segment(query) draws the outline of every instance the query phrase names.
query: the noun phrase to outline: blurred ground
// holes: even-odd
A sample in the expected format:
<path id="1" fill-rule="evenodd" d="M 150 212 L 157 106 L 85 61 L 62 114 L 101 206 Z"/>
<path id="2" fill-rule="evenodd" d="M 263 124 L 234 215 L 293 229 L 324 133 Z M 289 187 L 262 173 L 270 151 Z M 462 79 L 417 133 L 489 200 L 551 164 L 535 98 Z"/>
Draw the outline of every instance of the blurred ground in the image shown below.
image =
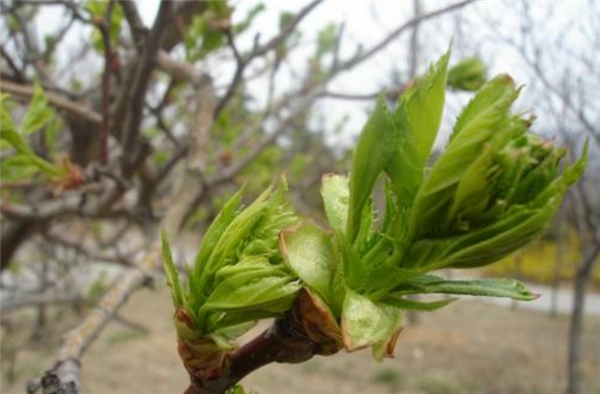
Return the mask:
<path id="1" fill-rule="evenodd" d="M 327 358 L 317 358 L 302 365 L 270 365 L 249 377 L 242 383 L 262 394 L 392 394 L 560 394 L 564 393 L 566 343 L 568 324 L 567 316 L 551 318 L 545 313 L 522 309 L 515 310 L 479 301 L 462 300 L 438 312 L 421 316 L 420 326 L 406 328 L 399 340 L 396 359 L 379 364 L 373 362 L 368 352 L 341 354 Z M 121 314 L 149 329 L 147 334 L 113 322 L 84 358 L 83 383 L 87 394 L 178 394 L 187 386 L 187 377 L 176 355 L 175 336 L 170 320 L 171 310 L 170 299 L 165 288 L 151 291 L 145 290 L 135 295 Z M 600 317 L 589 315 L 586 319 L 582 366 L 585 378 L 584 394 L 600 394 Z M 15 383 L 7 385 L 4 373 L 2 393 L 23 393 L 26 381 L 49 364 L 53 352 L 28 351 L 19 352 Z"/>

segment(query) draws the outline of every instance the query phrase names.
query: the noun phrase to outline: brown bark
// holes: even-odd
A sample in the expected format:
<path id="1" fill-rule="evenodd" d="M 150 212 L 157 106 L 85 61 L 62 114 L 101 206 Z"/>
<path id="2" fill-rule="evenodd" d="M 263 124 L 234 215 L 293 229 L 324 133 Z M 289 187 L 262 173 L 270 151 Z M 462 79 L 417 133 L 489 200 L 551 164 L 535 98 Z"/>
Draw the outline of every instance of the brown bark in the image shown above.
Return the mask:
<path id="1" fill-rule="evenodd" d="M 270 327 L 255 338 L 228 355 L 228 367 L 220 377 L 204 382 L 192 378 L 192 382 L 183 394 L 222 394 L 235 385 L 250 373 L 264 366 L 274 362 L 295 364 L 304 362 L 316 355 L 325 355 L 332 354 L 330 347 L 327 343 L 319 343 L 310 339 L 300 316 L 298 308 L 294 308 L 285 318 L 276 320 Z"/>
<path id="2" fill-rule="evenodd" d="M 0 258 L 0 271 L 3 271 L 9 267 L 13 257 L 23 242 L 28 239 L 35 226 L 35 220 L 21 220 L 14 223 L 5 223 L 1 239 Z"/>

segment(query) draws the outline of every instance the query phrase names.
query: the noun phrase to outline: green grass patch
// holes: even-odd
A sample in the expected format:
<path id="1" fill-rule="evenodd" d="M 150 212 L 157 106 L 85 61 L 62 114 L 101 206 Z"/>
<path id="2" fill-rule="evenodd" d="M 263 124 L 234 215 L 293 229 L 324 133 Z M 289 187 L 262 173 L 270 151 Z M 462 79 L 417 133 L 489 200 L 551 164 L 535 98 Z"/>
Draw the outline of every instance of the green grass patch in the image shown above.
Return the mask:
<path id="1" fill-rule="evenodd" d="M 371 380 L 374 383 L 383 386 L 387 386 L 390 392 L 398 392 L 402 387 L 404 383 L 404 378 L 401 372 L 390 368 L 380 370 L 375 374 Z"/>
<path id="2" fill-rule="evenodd" d="M 459 385 L 455 382 L 444 380 L 440 378 L 432 378 L 434 377 L 421 380 L 418 386 L 419 390 L 424 394 L 465 394 L 464 388 Z"/>

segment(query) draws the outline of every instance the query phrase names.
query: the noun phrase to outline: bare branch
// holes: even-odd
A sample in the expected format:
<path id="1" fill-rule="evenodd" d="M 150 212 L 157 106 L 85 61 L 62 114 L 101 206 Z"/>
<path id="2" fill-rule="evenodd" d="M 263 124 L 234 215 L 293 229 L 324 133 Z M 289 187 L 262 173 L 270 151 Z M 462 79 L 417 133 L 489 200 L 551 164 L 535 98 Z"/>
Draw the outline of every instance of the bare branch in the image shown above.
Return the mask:
<path id="1" fill-rule="evenodd" d="M 154 259 L 158 257 L 158 244 L 155 244 L 148 255 L 148 259 L 138 268 L 127 271 L 114 286 L 109 289 L 98 305 L 80 326 L 71 331 L 65 336 L 63 344 L 58 356 L 56 365 L 52 371 L 58 379 L 58 386 L 63 387 L 74 387 L 73 393 L 81 393 L 79 377 L 80 369 L 80 359 L 87 349 L 116 314 L 120 307 L 124 305 L 132 292 L 147 284 L 150 277 L 150 269 L 154 263 Z M 50 386 L 42 380 L 42 388 Z"/>
<path id="2" fill-rule="evenodd" d="M 137 9 L 135 2 L 128 0 L 118 0 L 119 5 L 122 7 L 125 18 L 127 21 L 130 28 L 131 34 L 133 38 L 135 46 L 139 49 L 141 49 L 144 41 L 149 32 L 149 30 L 143 23 Z"/>
<path id="3" fill-rule="evenodd" d="M 378 92 L 362 94 L 344 93 L 338 92 L 324 91 L 321 96 L 334 99 L 356 101 L 370 101 L 374 100 L 379 96 L 383 94 L 390 100 L 395 100 L 403 93 L 407 86 L 410 86 L 410 82 L 399 88 L 387 90 L 383 90 Z"/>
<path id="4" fill-rule="evenodd" d="M 382 50 L 386 47 L 405 31 L 416 26 L 424 21 L 435 18 L 462 8 L 476 1 L 477 0 L 466 0 L 431 12 L 423 14 L 420 17 L 412 19 L 400 26 L 389 34 L 382 40 L 371 48 L 366 51 L 359 54 L 345 62 L 341 62 L 337 68 L 333 71 L 337 72 L 350 69 L 367 60 Z"/>
<path id="5" fill-rule="evenodd" d="M 157 18 L 151 31 L 146 40 L 144 49 L 139 59 L 127 105 L 128 106 L 126 126 L 123 145 L 124 151 L 129 153 L 123 156 L 123 162 L 125 173 L 131 172 L 133 165 L 139 154 L 136 154 L 137 140 L 142 120 L 145 96 L 149 85 L 151 75 L 156 65 L 156 58 L 158 54 L 166 27 L 171 20 L 173 3 L 169 1 L 162 1 L 159 10 Z"/>
<path id="6" fill-rule="evenodd" d="M 215 110 L 214 117 L 216 119 L 231 99 L 235 93 L 242 80 L 244 71 L 248 65 L 254 58 L 262 56 L 274 49 L 291 35 L 302 20 L 324 0 L 314 0 L 297 14 L 293 19 L 278 35 L 262 46 L 255 47 L 249 55 L 245 58 L 241 57 L 236 47 L 232 33 L 229 31 L 227 36 L 229 44 L 236 58 L 237 66 L 233 79 L 229 86 L 227 91 L 224 96 L 218 104 Z"/>
<path id="7" fill-rule="evenodd" d="M 273 38 L 265 44 L 260 46 L 254 50 L 252 56 L 255 57 L 261 56 L 265 54 L 269 51 L 275 49 L 280 43 L 284 41 L 294 32 L 301 21 L 314 10 L 317 6 L 321 4 L 324 0 L 315 0 L 298 12 L 290 22 L 283 29 L 280 34 Z"/>
<path id="8" fill-rule="evenodd" d="M 109 28 L 114 4 L 114 0 L 110 0 L 107 9 L 106 14 L 104 19 L 94 19 L 94 24 L 98 29 L 102 37 L 104 48 L 104 70 L 102 78 L 102 114 L 103 116 L 99 139 L 100 149 L 100 162 L 105 166 L 108 162 L 108 137 L 110 125 L 110 110 L 109 106 L 110 92 L 110 82 L 113 64 L 113 55 L 111 47 L 111 40 Z"/>
<path id="9" fill-rule="evenodd" d="M 40 294 L 32 294 L 22 295 L 12 298 L 6 298 L 2 300 L 2 311 L 3 315 L 26 308 L 44 306 L 71 305 L 76 304 L 80 304 L 86 301 L 86 299 L 80 295 L 59 294 L 47 293 Z"/>

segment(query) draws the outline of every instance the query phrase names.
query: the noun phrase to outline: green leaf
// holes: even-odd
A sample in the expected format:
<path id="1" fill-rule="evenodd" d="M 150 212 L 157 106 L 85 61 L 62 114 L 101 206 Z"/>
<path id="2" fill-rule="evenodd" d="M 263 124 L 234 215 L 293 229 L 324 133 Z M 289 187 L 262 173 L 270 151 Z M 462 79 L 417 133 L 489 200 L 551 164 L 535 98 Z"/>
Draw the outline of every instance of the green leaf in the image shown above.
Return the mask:
<path id="1" fill-rule="evenodd" d="M 369 270 L 366 289 L 364 294 L 369 296 L 370 299 L 374 300 L 378 300 L 385 296 L 389 291 L 400 284 L 408 281 L 422 274 L 418 269 L 406 269 L 395 266 L 388 263 L 385 263 Z"/>
<path id="2" fill-rule="evenodd" d="M 493 152 L 489 146 L 484 146 L 482 153 L 473 163 L 471 163 L 458 183 L 455 195 L 446 216 L 443 227 L 447 230 L 450 225 L 454 224 L 459 226 L 459 228 L 449 230 L 468 230 L 469 226 L 467 220 L 479 217 L 487 208 L 490 198 L 490 192 L 492 188 L 499 169 L 495 166 L 493 161 L 494 157 Z"/>
<path id="3" fill-rule="evenodd" d="M 447 68 L 450 55 L 450 50 L 436 64 L 431 66 L 428 73 L 406 92 L 401 97 L 394 115 L 395 126 L 400 130 L 400 141 L 396 151 L 386 167 L 386 172 L 390 178 L 392 187 L 397 196 L 399 205 L 404 209 L 410 208 L 422 181 L 424 169 L 431 152 L 441 122 L 445 98 Z"/>
<path id="4" fill-rule="evenodd" d="M 179 273 L 173 261 L 171 250 L 169 244 L 168 237 L 164 229 L 161 234 L 162 242 L 162 251 L 163 261 L 167 278 L 167 282 L 171 289 L 171 295 L 175 307 L 182 307 L 184 304 L 184 295 L 179 278 Z"/>
<path id="5" fill-rule="evenodd" d="M 568 188 L 580 179 L 584 172 L 588 162 L 589 146 L 589 140 L 586 139 L 581 157 L 572 165 L 567 167 L 562 174 L 558 177 L 544 190 L 537 195 L 535 199 L 529 202 L 528 206 L 535 207 L 545 204 L 552 199 L 558 199 L 560 202 L 564 197 Z"/>
<path id="6" fill-rule="evenodd" d="M 276 267 L 270 265 L 266 259 L 256 261 L 242 262 L 234 266 L 225 267 L 217 273 L 217 285 L 204 305 L 201 310 L 229 311 L 238 310 L 244 311 L 259 310 L 275 313 L 282 313 L 289 309 L 294 297 L 301 287 L 297 280 Z"/>
<path id="7" fill-rule="evenodd" d="M 465 280 L 452 280 L 432 275 L 424 275 L 399 288 L 397 292 L 391 293 L 396 297 L 407 294 L 443 294 L 464 295 L 511 298 L 516 300 L 529 301 L 536 299 L 538 296 L 532 293 L 521 283 L 512 279 L 487 279 Z"/>
<path id="8" fill-rule="evenodd" d="M 508 112 L 511 105 L 517 97 L 519 92 L 514 86 L 512 79 L 506 76 L 501 76 L 495 78 L 484 87 L 467 106 L 458 119 L 454 129 L 453 135 L 446 149 L 434 165 L 429 176 L 423 183 L 417 195 L 410 218 L 409 229 L 409 238 L 430 235 L 438 235 L 444 223 L 440 218 L 444 218 L 451 207 L 451 201 L 459 183 L 470 166 L 480 156 L 486 142 L 490 141 L 496 132 L 507 126 L 510 120 Z"/>
<path id="9" fill-rule="evenodd" d="M 233 341 L 244 334 L 251 329 L 256 325 L 256 321 L 251 319 L 239 324 L 225 326 L 216 330 L 211 334 L 209 336 L 214 339 L 220 346 L 218 347 L 224 348 Z"/>
<path id="10" fill-rule="evenodd" d="M 2 95 L 2 104 L 0 107 L 0 138 L 5 141 L 19 153 L 26 155 L 30 155 L 33 153 L 24 139 L 18 132 L 11 115 L 8 110 L 6 104 L 6 96 Z"/>
<path id="11" fill-rule="evenodd" d="M 524 204 L 534 199 L 538 194 L 544 190 L 556 179 L 559 167 L 559 163 L 565 151 L 560 150 L 550 154 L 539 163 L 535 163 L 535 167 L 529 171 L 522 177 L 520 178 L 518 183 L 514 189 L 514 193 L 510 202 L 512 204 Z"/>
<path id="12" fill-rule="evenodd" d="M 16 154 L 8 157 L 2 161 L 0 168 L 1 178 L 3 182 L 13 182 L 25 179 L 30 178 L 39 172 L 38 166 L 31 160 L 30 156 L 20 154 Z"/>
<path id="13" fill-rule="evenodd" d="M 34 86 L 34 94 L 21 123 L 19 130 L 19 134 L 26 135 L 36 132 L 43 128 L 54 116 L 54 110 L 48 106 L 45 94 L 39 83 L 36 82 Z"/>
<path id="14" fill-rule="evenodd" d="M 345 235 L 338 231 L 336 233 L 337 255 L 341 262 L 341 269 L 343 281 L 346 286 L 356 291 L 362 288 L 367 278 L 368 270 L 361 258 L 349 242 Z"/>
<path id="15" fill-rule="evenodd" d="M 345 346 L 348 351 L 353 351 L 383 342 L 387 343 L 391 337 L 399 327 L 401 319 L 401 314 L 399 310 L 393 307 L 375 303 L 365 297 L 348 289 L 342 312 L 342 328 Z"/>
<path id="16" fill-rule="evenodd" d="M 553 197 L 545 206 L 535 209 L 516 207 L 503 218 L 485 227 L 460 235 L 448 238 L 432 239 L 423 239 L 413 244 L 404 260 L 403 264 L 428 270 L 433 270 L 445 267 L 462 268 L 472 268 L 487 265 L 506 257 L 542 234 L 547 228 L 555 214 L 559 204 L 559 200 Z"/>
<path id="17" fill-rule="evenodd" d="M 267 206 L 262 217 L 253 230 L 249 239 L 242 249 L 239 254 L 241 258 L 248 256 L 263 256 L 274 259 L 280 262 L 279 241 L 280 232 L 295 225 L 298 220 L 296 216 L 289 207 L 285 198 L 286 185 L 285 178 L 281 178 L 281 180 L 273 193 L 269 198 Z"/>
<path id="18" fill-rule="evenodd" d="M 304 222 L 293 228 L 283 231 L 280 236 L 280 248 L 284 260 L 295 274 L 310 288 L 315 291 L 326 300 L 330 300 L 330 286 L 332 279 L 334 268 L 334 258 L 332 246 L 329 235 L 327 235 L 323 229 L 310 222 Z"/>
<path id="19" fill-rule="evenodd" d="M 4 124 L 0 130 L 0 139 L 4 140 L 16 150 L 22 157 L 27 157 L 26 161 L 31 165 L 35 166 L 41 171 L 52 177 L 60 177 L 62 173 L 61 169 L 57 166 L 36 155 L 31 149 L 23 137 L 12 128 L 9 123 L 6 128 Z M 18 160 L 26 160 L 22 158 Z"/>
<path id="20" fill-rule="evenodd" d="M 47 126 L 45 132 L 45 140 L 48 152 L 50 156 L 54 156 L 57 152 L 56 151 L 56 138 L 58 133 L 62 126 L 62 123 L 59 118 L 55 117 L 51 119 L 51 120 Z"/>
<path id="21" fill-rule="evenodd" d="M 390 158 L 398 143 L 398 138 L 395 131 L 390 112 L 383 96 L 380 96 L 378 100 L 374 111 L 361 133 L 354 155 L 350 184 L 350 195 L 349 212 L 346 233 L 350 242 L 354 243 L 358 235 L 364 210 L 376 181 Z"/>
<path id="22" fill-rule="evenodd" d="M 232 220 L 217 241 L 205 265 L 201 270 L 201 277 L 205 281 L 213 274 L 227 263 L 226 259 L 235 255 L 239 246 L 250 234 L 254 226 L 258 223 L 268 206 L 268 199 L 271 193 L 271 188 L 264 192 L 249 206 Z M 204 288 L 206 282 L 202 282 Z"/>
<path id="23" fill-rule="evenodd" d="M 242 187 L 227 201 L 204 235 L 194 264 L 194 276 L 199 279 L 201 276 L 207 262 L 225 231 L 237 215 L 237 211 L 240 205 L 244 188 Z"/>
<path id="24" fill-rule="evenodd" d="M 442 300 L 430 302 L 424 302 L 405 299 L 399 296 L 394 295 L 390 295 L 384 298 L 383 298 L 381 302 L 399 309 L 406 310 L 414 310 L 422 312 L 431 312 L 442 308 L 458 300 L 458 298 L 450 298 Z"/>
<path id="25" fill-rule="evenodd" d="M 349 203 L 349 196 L 348 179 L 344 176 L 332 174 L 325 174 L 322 179 L 321 193 L 327 218 L 330 225 L 333 229 L 344 232 L 347 226 Z"/>
<path id="26" fill-rule="evenodd" d="M 14 148 L 19 158 L 14 160 L 13 165 L 20 164 L 26 167 L 36 167 L 37 169 L 54 178 L 58 178 L 64 173 L 60 168 L 35 154 L 23 136 L 17 130 L 16 126 L 8 109 L 7 95 L 0 95 L 0 140 L 4 141 Z M 37 116 L 32 115 L 35 111 L 28 110 L 30 126 L 20 129 L 29 132 L 28 128 L 39 123 Z M 33 173 L 30 169 L 20 172 L 23 173 Z M 29 106 L 38 105 L 34 103 Z"/>

